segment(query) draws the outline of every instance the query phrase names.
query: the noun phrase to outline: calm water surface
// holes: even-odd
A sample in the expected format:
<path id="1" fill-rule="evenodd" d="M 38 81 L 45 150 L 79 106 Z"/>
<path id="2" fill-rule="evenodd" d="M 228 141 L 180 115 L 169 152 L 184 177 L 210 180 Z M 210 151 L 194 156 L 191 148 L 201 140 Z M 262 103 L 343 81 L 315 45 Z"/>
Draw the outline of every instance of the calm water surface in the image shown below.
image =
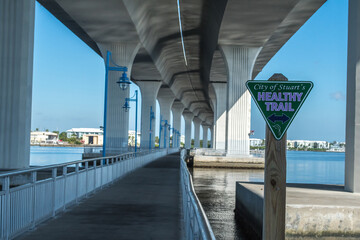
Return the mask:
<path id="1" fill-rule="evenodd" d="M 247 239 L 242 232 L 241 227 L 236 224 L 234 211 L 235 205 L 235 185 L 236 181 L 263 181 L 264 175 L 263 169 L 254 171 L 250 170 L 232 169 L 195 168 L 192 171 L 195 190 L 200 200 L 212 227 L 217 239 Z M 342 184 L 344 184 L 344 169 L 345 153 L 319 152 L 305 152 L 289 151 L 287 154 L 287 182 L 296 183 Z"/>
<path id="2" fill-rule="evenodd" d="M 33 166 L 40 166 L 54 164 L 58 164 L 82 159 L 82 153 L 84 152 L 84 148 L 82 147 L 47 147 L 31 146 L 30 151 L 30 165 Z"/>

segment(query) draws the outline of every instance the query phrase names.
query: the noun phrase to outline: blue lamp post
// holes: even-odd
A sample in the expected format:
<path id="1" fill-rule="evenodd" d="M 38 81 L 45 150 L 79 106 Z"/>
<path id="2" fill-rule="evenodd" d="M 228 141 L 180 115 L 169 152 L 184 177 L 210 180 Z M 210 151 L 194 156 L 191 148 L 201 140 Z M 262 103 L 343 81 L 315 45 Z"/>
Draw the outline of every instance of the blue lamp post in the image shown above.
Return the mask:
<path id="1" fill-rule="evenodd" d="M 123 108 L 127 113 L 130 108 L 130 104 L 128 103 L 134 101 L 136 105 L 135 116 L 135 152 L 137 152 L 137 124 L 138 106 L 138 90 L 135 90 L 135 91 L 134 95 L 130 98 L 125 98 L 125 102 L 123 106 Z"/>
<path id="2" fill-rule="evenodd" d="M 149 138 L 149 150 L 151 150 L 152 145 L 151 141 L 152 127 L 152 120 L 155 119 L 155 115 L 153 111 L 152 110 L 152 106 L 150 106 L 150 123 Z"/>
<path id="3" fill-rule="evenodd" d="M 168 125 L 168 124 L 167 120 L 163 120 L 162 117 L 162 115 L 160 115 L 160 122 L 159 137 L 159 147 L 160 149 L 161 141 L 161 133 L 164 128 L 164 148 L 166 148 L 166 129 Z M 161 124 L 164 123 L 163 125 Z"/>
<path id="4" fill-rule="evenodd" d="M 105 82 L 104 109 L 104 113 L 103 134 L 103 156 L 104 158 L 106 154 L 105 150 L 106 142 L 106 129 L 107 123 L 106 125 L 107 107 L 107 103 L 108 83 L 108 77 L 109 71 L 119 71 L 123 72 L 122 75 L 117 83 L 119 83 L 121 89 L 125 90 L 130 83 L 130 82 L 126 74 L 128 70 L 128 68 L 123 66 L 120 66 L 114 63 L 111 57 L 111 52 L 107 51 L 106 59 L 105 64 Z"/>

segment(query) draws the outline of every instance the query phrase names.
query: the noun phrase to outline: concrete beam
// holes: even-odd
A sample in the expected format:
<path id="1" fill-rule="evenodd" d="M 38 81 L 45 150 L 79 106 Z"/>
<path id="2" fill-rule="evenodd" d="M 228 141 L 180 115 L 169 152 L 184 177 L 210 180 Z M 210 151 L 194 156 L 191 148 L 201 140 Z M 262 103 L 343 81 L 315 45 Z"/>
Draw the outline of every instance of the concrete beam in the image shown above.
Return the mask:
<path id="1" fill-rule="evenodd" d="M 190 149 L 191 147 L 191 135 L 192 121 L 194 117 L 193 113 L 189 112 L 191 111 L 184 110 L 183 115 L 185 122 L 185 147 L 186 149 Z"/>
<path id="2" fill-rule="evenodd" d="M 346 143 L 345 166 L 345 189 L 351 192 L 360 193 L 360 177 L 359 173 L 360 169 L 360 28 L 359 30 L 360 22 L 360 2 L 356 0 L 350 0 L 349 3 L 348 37 L 348 57 L 347 90 L 346 126 Z"/>
<path id="3" fill-rule="evenodd" d="M 32 106 L 32 84 L 33 62 L 34 34 L 35 0 L 2 0 L 0 3 L 0 44 L 1 48 L 0 53 L 0 169 L 16 169 L 29 167 L 30 157 L 31 106 Z"/>
<path id="4" fill-rule="evenodd" d="M 221 48 L 226 61 L 228 72 L 227 108 L 227 155 L 249 155 L 250 149 L 249 139 L 251 112 L 251 99 L 250 94 L 247 90 L 245 84 L 246 81 L 251 79 L 252 68 L 253 68 L 256 58 L 259 52 L 260 48 L 248 48 L 236 46 L 223 45 Z"/>
<path id="5" fill-rule="evenodd" d="M 122 107 L 125 102 L 125 98 L 129 98 L 129 87 L 125 90 L 120 89 L 117 83 L 122 73 L 117 71 L 109 71 L 107 86 L 105 86 L 107 92 L 106 101 L 106 111 L 104 111 L 104 127 L 106 120 L 105 139 L 105 147 L 106 155 L 111 155 L 127 151 L 128 147 L 129 114 L 130 113 L 124 111 Z M 112 59 L 114 63 L 120 66 L 125 66 L 128 68 L 128 72 L 127 72 L 129 79 L 134 58 L 140 46 L 136 41 L 131 43 L 104 43 L 98 44 L 102 55 L 105 61 L 107 52 L 109 50 L 112 54 Z"/>
<path id="6" fill-rule="evenodd" d="M 154 112 L 154 118 L 156 115 L 156 99 L 157 95 L 162 83 L 161 81 L 137 81 L 136 84 L 140 87 L 142 101 L 141 104 L 141 150 L 149 149 L 153 149 L 155 146 L 155 122 L 156 122 L 155 118 L 150 120 L 150 111 Z M 151 126 L 149 125 L 151 121 Z"/>

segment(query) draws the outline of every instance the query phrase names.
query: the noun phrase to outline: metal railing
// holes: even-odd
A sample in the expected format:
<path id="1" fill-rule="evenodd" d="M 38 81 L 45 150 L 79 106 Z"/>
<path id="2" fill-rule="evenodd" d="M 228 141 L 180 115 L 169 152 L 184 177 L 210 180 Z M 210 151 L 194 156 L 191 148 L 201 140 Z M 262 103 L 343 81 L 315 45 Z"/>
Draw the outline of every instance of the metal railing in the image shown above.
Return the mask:
<path id="1" fill-rule="evenodd" d="M 185 160 L 186 155 L 186 151 L 184 148 L 181 152 L 181 161 L 180 172 L 182 200 L 182 206 L 184 221 L 185 239 L 191 240 L 194 239 L 199 240 L 205 239 L 203 240 L 211 239 L 215 240 L 215 236 L 213 232 L 209 222 L 206 216 L 199 200 L 196 195 L 193 185 L 192 179 L 187 167 Z"/>
<path id="2" fill-rule="evenodd" d="M 69 205 L 76 204 L 81 199 L 111 183 L 138 168 L 158 158 L 177 151 L 179 149 L 160 149 L 160 150 L 136 153 L 128 153 L 119 155 L 71 162 L 67 163 L 27 169 L 0 174 L 1 187 L 0 192 L 0 239 L 7 239 L 12 238 L 34 227 L 45 220 L 55 216 L 58 213 L 65 210 Z"/>

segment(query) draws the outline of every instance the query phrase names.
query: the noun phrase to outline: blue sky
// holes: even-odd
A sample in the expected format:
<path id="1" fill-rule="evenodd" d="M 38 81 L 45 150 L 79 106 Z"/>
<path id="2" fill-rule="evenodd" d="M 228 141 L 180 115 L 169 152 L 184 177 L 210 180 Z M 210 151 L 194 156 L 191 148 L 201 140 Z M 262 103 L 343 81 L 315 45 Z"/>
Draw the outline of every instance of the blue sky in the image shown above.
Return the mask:
<path id="1" fill-rule="evenodd" d="M 307 139 L 311 140 L 344 141 L 345 137 L 346 79 L 347 39 L 347 1 L 328 0 L 282 48 L 271 60 L 256 78 L 258 80 L 266 80 L 274 73 L 282 73 L 290 80 L 300 80 L 313 81 L 315 85 L 313 90 L 290 127 L 288 131 L 288 139 Z M 103 59 L 94 52 L 61 23 L 44 9 L 40 4 L 36 3 L 33 90 L 32 117 L 32 130 L 36 128 L 63 131 L 75 127 L 98 127 L 103 125 L 104 91 L 104 77 L 105 73 Z M 263 139 L 265 131 L 265 123 L 256 106 L 252 101 L 252 111 L 251 129 L 256 131 L 254 137 Z M 130 111 L 130 129 L 134 129 L 134 106 Z M 137 87 L 132 83 L 131 90 L 131 96 Z"/>

